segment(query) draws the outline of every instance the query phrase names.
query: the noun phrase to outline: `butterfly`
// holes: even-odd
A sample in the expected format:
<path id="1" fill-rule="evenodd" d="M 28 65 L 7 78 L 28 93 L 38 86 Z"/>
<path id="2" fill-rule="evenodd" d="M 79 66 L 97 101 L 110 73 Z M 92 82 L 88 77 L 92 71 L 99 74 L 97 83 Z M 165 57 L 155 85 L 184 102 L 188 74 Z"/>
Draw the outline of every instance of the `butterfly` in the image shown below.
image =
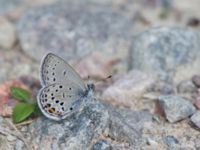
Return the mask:
<path id="1" fill-rule="evenodd" d="M 72 114 L 73 113 L 80 109 L 80 107 L 83 103 L 83 99 L 89 97 L 93 95 L 94 88 L 94 84 L 88 84 L 86 85 L 77 72 L 66 62 L 63 59 L 52 53 L 48 53 L 44 58 L 41 64 L 40 73 L 40 80 L 43 87 L 42 88 L 39 92 L 37 96 L 37 102 L 40 109 L 43 114 L 48 118 L 52 119 L 56 121 L 59 121 L 66 118 Z"/>

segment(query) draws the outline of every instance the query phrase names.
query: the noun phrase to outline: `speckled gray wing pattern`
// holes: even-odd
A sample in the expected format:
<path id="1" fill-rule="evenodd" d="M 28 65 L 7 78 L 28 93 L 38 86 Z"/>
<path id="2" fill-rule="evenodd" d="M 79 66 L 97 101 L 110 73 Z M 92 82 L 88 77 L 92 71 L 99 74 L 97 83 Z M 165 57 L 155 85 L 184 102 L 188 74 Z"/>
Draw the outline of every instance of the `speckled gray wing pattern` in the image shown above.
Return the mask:
<path id="1" fill-rule="evenodd" d="M 81 99 L 81 91 L 77 91 L 78 85 L 74 84 L 61 84 L 55 83 L 50 85 L 49 85 L 40 90 L 40 91 L 38 94 L 38 100 L 39 100 L 38 104 L 44 114 L 48 117 L 55 120 L 59 120 L 65 118 L 66 115 L 70 113 L 75 111 L 77 109 L 77 105 L 75 105 L 75 103 L 76 101 Z"/>
<path id="2" fill-rule="evenodd" d="M 73 82 L 78 85 L 79 85 L 82 90 L 85 90 L 86 88 L 84 83 L 82 79 L 81 78 L 72 67 L 61 58 L 51 53 L 50 53 L 48 54 L 47 54 L 42 63 L 41 68 L 40 74 L 41 76 L 41 82 L 45 85 L 49 85 L 55 83 L 64 83 Z"/>
<path id="3" fill-rule="evenodd" d="M 84 95 L 87 89 L 83 81 L 80 77 L 69 64 L 67 64 L 64 60 L 57 56 L 53 54 L 49 53 L 50 54 L 47 54 L 42 63 L 41 70 L 41 82 L 43 83 L 43 87 L 38 94 L 37 101 L 38 99 L 38 105 L 44 115 L 47 117 L 58 121 L 65 118 L 68 115 L 72 113 L 78 109 L 81 104 L 81 99 Z"/>

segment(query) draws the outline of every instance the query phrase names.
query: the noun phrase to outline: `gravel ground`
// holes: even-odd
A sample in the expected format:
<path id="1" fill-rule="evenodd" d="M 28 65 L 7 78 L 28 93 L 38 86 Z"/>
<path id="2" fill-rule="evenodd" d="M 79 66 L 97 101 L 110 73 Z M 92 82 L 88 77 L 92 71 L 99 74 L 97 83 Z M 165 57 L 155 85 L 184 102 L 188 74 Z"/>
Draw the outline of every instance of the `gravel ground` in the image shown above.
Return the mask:
<path id="1" fill-rule="evenodd" d="M 53 122 L 43 117 L 32 119 L 26 125 L 17 125 L 12 123 L 11 112 L 0 116 L 0 150 L 43 149 L 81 149 L 79 148 L 98 150 L 120 149 L 163 150 L 200 150 L 200 95 L 199 91 L 200 85 L 199 57 L 200 41 L 200 0 L 194 0 L 120 0 L 83 0 L 68 1 L 54 0 L 31 1 L 27 0 L 0 0 L 0 101 L 0 108 L 4 108 L 0 114 L 6 113 L 7 106 L 3 102 L 9 98 L 6 86 L 22 80 L 23 75 L 31 78 L 22 83 L 36 94 L 39 89 L 34 83 L 38 83 L 40 62 L 45 53 L 52 51 L 69 62 L 85 79 L 89 74 L 96 85 L 96 96 L 99 101 L 93 101 L 63 123 Z M 99 80 L 111 74 L 112 78 L 98 84 Z"/>

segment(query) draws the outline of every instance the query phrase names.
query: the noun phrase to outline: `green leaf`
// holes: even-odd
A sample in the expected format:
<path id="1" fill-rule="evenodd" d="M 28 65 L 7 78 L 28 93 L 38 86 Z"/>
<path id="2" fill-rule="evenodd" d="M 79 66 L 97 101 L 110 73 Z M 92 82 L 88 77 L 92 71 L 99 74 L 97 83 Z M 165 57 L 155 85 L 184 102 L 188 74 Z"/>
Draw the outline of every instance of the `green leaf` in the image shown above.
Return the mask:
<path id="1" fill-rule="evenodd" d="M 17 100 L 24 102 L 29 102 L 31 97 L 31 96 L 30 92 L 26 90 L 19 87 L 11 87 L 11 95 Z"/>
<path id="2" fill-rule="evenodd" d="M 18 105 L 17 103 L 15 107 L 14 107 L 12 116 L 14 123 L 18 123 L 24 120 L 28 117 L 33 113 L 35 109 L 35 105 L 34 104 L 22 103 L 18 103 Z"/>

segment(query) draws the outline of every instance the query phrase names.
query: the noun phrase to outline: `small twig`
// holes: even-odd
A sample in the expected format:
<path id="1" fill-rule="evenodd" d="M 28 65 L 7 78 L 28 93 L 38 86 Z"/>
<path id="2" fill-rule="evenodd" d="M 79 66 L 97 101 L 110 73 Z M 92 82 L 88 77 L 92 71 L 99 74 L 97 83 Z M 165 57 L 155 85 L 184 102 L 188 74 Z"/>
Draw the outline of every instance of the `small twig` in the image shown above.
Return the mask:
<path id="1" fill-rule="evenodd" d="M 28 120 L 17 124 L 15 126 L 17 127 L 31 124 L 34 120 L 33 118 L 32 120 Z"/>

